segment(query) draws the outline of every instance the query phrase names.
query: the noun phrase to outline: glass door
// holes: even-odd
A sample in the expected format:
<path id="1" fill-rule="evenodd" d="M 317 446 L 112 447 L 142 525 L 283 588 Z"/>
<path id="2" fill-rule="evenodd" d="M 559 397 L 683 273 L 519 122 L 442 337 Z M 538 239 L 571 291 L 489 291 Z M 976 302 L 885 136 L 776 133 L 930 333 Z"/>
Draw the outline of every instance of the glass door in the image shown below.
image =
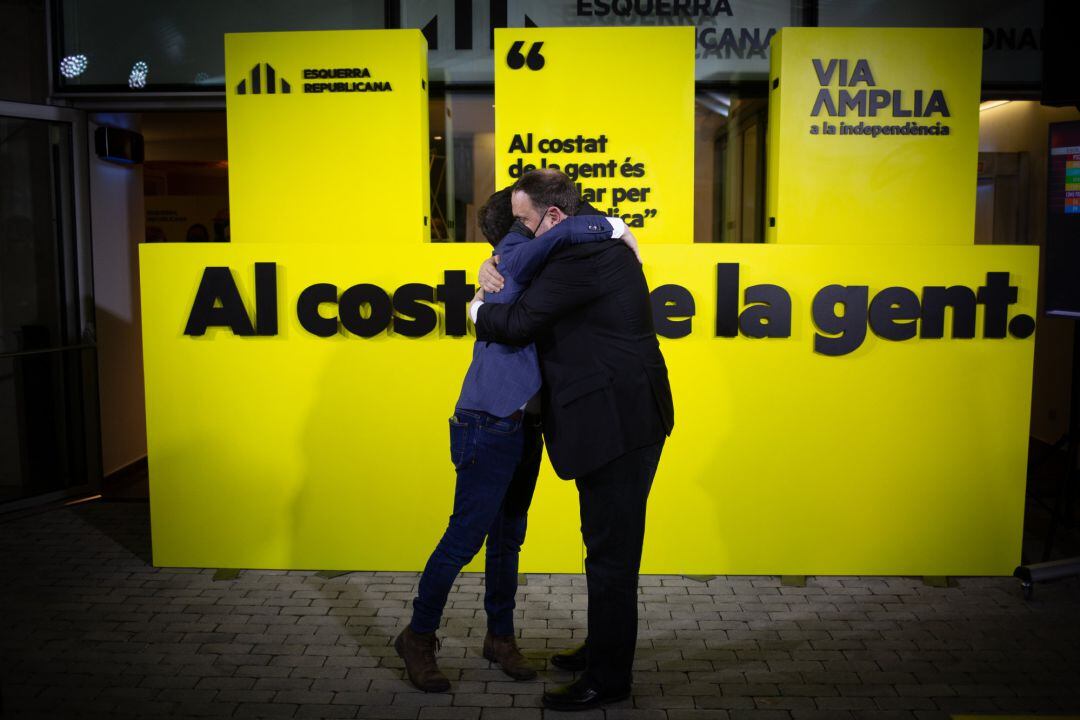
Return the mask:
<path id="1" fill-rule="evenodd" d="M 0 102 L 0 512 L 98 490 L 101 476 L 94 311 L 87 203 L 87 143 L 85 114 L 66 108 Z"/>

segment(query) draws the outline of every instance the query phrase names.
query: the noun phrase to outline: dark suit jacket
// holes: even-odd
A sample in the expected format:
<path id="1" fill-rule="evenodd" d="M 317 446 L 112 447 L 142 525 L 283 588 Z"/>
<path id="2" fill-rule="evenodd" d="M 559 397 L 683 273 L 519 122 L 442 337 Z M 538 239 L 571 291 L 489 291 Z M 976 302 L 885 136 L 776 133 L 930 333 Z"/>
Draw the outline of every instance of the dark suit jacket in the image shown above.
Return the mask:
<path id="1" fill-rule="evenodd" d="M 542 374 L 543 428 L 551 462 L 560 478 L 569 479 L 588 474 L 628 451 L 661 441 L 673 428 L 673 406 L 666 365 L 656 338 L 647 283 L 636 257 L 619 239 L 563 247 L 555 251 L 515 304 L 482 304 L 476 321 L 477 338 L 512 344 L 536 343 Z"/>

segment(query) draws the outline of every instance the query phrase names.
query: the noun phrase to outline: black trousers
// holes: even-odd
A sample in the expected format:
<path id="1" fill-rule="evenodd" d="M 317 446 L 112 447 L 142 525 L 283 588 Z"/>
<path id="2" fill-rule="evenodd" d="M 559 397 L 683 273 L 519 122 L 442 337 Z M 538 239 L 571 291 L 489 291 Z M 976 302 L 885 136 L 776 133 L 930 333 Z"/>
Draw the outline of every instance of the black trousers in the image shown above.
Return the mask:
<path id="1" fill-rule="evenodd" d="M 585 675 L 605 691 L 616 692 L 630 689 L 637 634 L 637 601 L 638 579 L 645 528 L 647 500 L 664 443 L 663 439 L 658 443 L 628 452 L 595 471 L 577 479 L 582 533 L 586 551 L 585 565 L 588 589 L 587 634 L 586 645 L 587 667 Z"/>

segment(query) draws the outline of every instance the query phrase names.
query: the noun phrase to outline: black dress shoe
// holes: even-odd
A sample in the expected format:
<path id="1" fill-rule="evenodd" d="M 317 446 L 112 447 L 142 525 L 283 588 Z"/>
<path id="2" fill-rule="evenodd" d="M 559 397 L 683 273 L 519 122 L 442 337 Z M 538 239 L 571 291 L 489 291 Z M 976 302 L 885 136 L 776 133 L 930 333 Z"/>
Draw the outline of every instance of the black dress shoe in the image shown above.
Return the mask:
<path id="1" fill-rule="evenodd" d="M 586 645 L 582 644 L 572 650 L 560 652 L 551 656 L 550 663 L 555 667 L 560 669 L 578 672 L 586 669 L 587 664 Z"/>
<path id="2" fill-rule="evenodd" d="M 583 711 L 626 699 L 630 696 L 629 688 L 619 692 L 611 692 L 602 690 L 594 685 L 591 681 L 585 678 L 581 678 L 573 683 L 544 692 L 542 698 L 543 707 L 556 711 Z"/>

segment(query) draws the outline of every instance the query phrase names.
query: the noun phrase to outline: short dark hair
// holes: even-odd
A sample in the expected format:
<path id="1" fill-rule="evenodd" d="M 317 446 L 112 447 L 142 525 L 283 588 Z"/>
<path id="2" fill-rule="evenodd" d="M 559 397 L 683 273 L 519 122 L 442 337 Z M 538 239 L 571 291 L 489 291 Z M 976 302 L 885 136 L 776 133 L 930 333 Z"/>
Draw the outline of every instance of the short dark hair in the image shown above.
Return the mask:
<path id="1" fill-rule="evenodd" d="M 490 244 L 494 246 L 508 233 L 515 220 L 512 210 L 511 199 L 513 186 L 508 186 L 491 195 L 478 211 L 478 224 L 481 231 Z"/>
<path id="2" fill-rule="evenodd" d="M 524 192 L 537 210 L 542 212 L 551 206 L 557 207 L 567 215 L 573 216 L 581 205 L 581 197 L 576 185 L 567 175 L 560 170 L 552 168 L 542 168 L 526 172 L 513 185 L 513 190 Z"/>

